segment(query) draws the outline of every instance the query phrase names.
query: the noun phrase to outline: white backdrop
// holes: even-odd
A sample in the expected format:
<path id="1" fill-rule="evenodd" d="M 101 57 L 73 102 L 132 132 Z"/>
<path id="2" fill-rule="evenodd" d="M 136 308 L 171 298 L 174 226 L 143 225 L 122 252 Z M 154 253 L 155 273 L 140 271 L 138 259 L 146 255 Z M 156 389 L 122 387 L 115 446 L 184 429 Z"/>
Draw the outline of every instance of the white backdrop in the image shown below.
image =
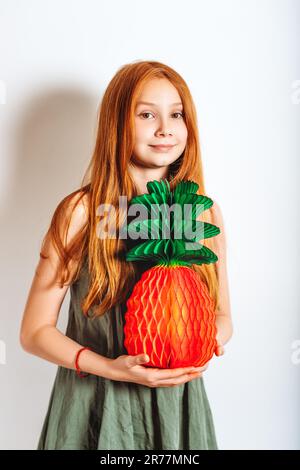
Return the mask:
<path id="1" fill-rule="evenodd" d="M 38 259 L 40 244 L 55 207 L 62 198 L 77 188 L 90 158 L 95 135 L 97 107 L 108 82 L 121 65 L 136 60 L 159 60 L 175 68 L 186 80 L 196 101 L 207 191 L 219 204 L 223 213 L 228 245 L 228 267 L 234 334 L 225 347 L 225 355 L 212 359 L 204 378 L 213 415 L 220 449 L 300 449 L 299 397 L 300 385 L 299 272 L 299 149 L 300 88 L 299 29 L 300 1 L 284 0 L 157 1 L 117 0 L 104 1 L 80 0 L 25 1 L 0 0 L 0 125 L 1 157 L 0 180 L 1 227 L 0 412 L 0 448 L 5 449 L 35 449 L 41 430 L 57 366 L 25 352 L 19 344 L 19 329 L 27 295 Z M 69 300 L 69 292 L 62 306 L 58 327 L 65 330 Z"/>

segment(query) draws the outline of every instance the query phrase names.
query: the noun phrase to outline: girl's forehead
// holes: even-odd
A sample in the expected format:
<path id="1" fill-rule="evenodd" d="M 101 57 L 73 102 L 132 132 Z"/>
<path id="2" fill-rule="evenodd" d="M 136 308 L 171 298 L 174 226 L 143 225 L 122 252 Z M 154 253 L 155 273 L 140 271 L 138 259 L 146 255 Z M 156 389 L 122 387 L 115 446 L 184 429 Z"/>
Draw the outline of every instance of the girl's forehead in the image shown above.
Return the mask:
<path id="1" fill-rule="evenodd" d="M 181 103 L 181 98 L 176 87 L 167 79 L 153 79 L 146 83 L 145 83 L 137 97 L 137 102 L 155 103 L 158 101 L 166 100 L 172 104 Z"/>
<path id="2" fill-rule="evenodd" d="M 143 100 L 138 100 L 136 104 L 139 105 L 145 105 L 158 106 L 159 104 L 158 100 L 157 102 L 151 102 Z M 176 101 L 178 102 L 170 103 L 170 106 L 178 106 L 182 105 L 182 102 L 180 101 Z"/>

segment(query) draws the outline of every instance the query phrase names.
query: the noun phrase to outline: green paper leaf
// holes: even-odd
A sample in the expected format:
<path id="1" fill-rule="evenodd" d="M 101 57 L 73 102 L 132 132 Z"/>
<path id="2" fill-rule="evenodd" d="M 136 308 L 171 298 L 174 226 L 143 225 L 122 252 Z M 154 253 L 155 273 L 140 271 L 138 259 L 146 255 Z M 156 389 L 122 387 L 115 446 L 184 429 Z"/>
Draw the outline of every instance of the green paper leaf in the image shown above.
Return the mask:
<path id="1" fill-rule="evenodd" d="M 146 210 L 140 210 L 140 217 L 127 225 L 128 236 L 136 240 L 147 240 L 140 243 L 128 252 L 126 258 L 129 261 L 152 259 L 158 263 L 173 264 L 177 263 L 186 265 L 193 264 L 209 264 L 218 260 L 217 256 L 208 248 L 200 244 L 199 240 L 213 237 L 220 233 L 220 228 L 210 223 L 197 220 L 201 213 L 213 206 L 213 200 L 207 196 L 196 194 L 200 185 L 190 180 L 180 181 L 172 192 L 170 189 L 170 185 L 167 179 L 148 181 L 147 186 L 149 194 L 138 195 L 131 200 L 129 204 L 131 208 L 136 203 Z M 136 238 L 137 234 L 141 235 Z"/>

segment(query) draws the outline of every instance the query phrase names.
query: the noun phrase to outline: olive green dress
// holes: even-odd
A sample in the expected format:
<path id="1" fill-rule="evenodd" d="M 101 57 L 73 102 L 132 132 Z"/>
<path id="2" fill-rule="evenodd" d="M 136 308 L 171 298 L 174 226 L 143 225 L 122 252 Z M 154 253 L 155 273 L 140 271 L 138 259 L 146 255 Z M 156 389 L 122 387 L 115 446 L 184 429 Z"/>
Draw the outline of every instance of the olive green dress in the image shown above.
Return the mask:
<path id="1" fill-rule="evenodd" d="M 47 410 L 38 443 L 37 450 L 67 449 L 72 450 L 184 450 L 218 449 L 212 414 L 203 381 L 203 376 L 186 383 L 171 387 L 161 387 L 153 388 L 131 382 L 123 382 L 108 379 L 91 374 L 81 379 L 74 370 L 58 366 Z M 103 316 L 92 319 L 83 315 L 80 304 L 88 289 L 89 275 L 86 257 L 79 277 L 70 287 L 70 300 L 68 322 L 65 334 L 82 345 L 91 347 L 93 351 L 110 358 L 115 358 L 127 352 L 123 345 L 126 304 L 118 304 L 106 312 Z"/>

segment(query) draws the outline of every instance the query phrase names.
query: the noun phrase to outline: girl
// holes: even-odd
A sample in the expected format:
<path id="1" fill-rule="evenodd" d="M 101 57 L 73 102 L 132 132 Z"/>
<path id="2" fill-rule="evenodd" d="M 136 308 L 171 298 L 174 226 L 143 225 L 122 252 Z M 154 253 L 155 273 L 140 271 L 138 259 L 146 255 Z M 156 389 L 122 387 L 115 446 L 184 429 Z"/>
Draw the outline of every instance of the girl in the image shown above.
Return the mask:
<path id="1" fill-rule="evenodd" d="M 180 179 L 189 179 L 199 183 L 199 194 L 205 194 L 195 109 L 189 89 L 180 75 L 167 65 L 153 61 L 136 61 L 120 68 L 107 87 L 101 104 L 96 142 L 91 162 L 79 189 L 65 197 L 56 208 L 49 228 L 43 240 L 40 256 L 26 304 L 20 331 L 20 341 L 24 350 L 59 365 L 37 449 L 117 449 L 142 450 L 218 449 L 212 414 L 203 382 L 203 372 L 209 366 L 171 369 L 148 368 L 144 366 L 149 358 L 144 354 L 129 356 L 124 347 L 124 315 L 126 311 L 126 301 L 134 285 L 141 276 L 141 269 L 135 263 L 126 261 L 122 255 L 126 240 L 119 238 L 102 238 L 97 235 L 97 207 L 103 202 L 113 204 L 119 217 L 119 229 L 122 218 L 119 196 L 126 196 L 128 201 L 134 196 L 147 192 L 146 182 L 167 177 L 172 189 Z M 232 332 L 226 265 L 226 252 L 223 221 L 219 206 L 215 202 L 211 208 L 202 213 L 203 220 L 211 221 L 222 230 L 218 236 L 202 241 L 218 255 L 218 263 L 193 267 L 204 277 L 215 304 L 218 348 L 214 351 L 217 357 L 224 353 L 223 345 L 230 339 Z M 71 296 L 67 329 L 64 335 L 56 327 L 61 305 L 69 286 Z M 174 145 L 168 152 L 158 145 Z"/>

